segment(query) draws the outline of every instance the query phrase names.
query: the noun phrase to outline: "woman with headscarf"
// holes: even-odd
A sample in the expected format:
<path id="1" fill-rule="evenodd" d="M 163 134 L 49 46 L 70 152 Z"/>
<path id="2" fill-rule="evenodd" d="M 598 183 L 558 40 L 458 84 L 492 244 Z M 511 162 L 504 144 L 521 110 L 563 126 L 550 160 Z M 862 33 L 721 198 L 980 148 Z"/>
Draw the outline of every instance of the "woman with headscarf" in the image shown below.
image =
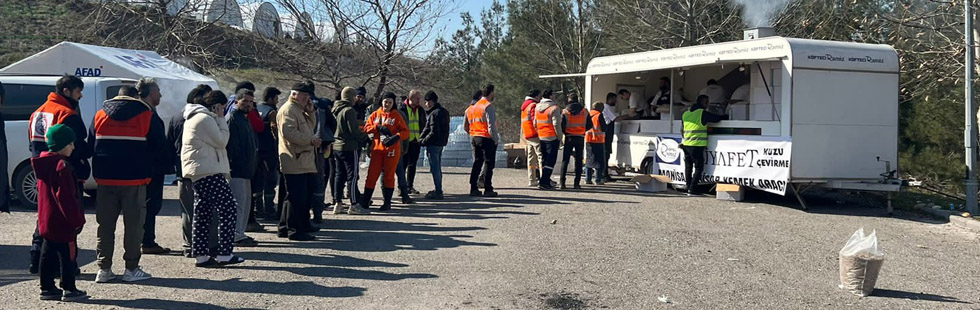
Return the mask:
<path id="1" fill-rule="evenodd" d="M 401 141 L 407 138 L 410 134 L 407 124 L 395 106 L 396 95 L 388 91 L 383 97 L 381 107 L 370 115 L 366 121 L 364 129 L 365 133 L 374 135 L 370 153 L 371 159 L 362 200 L 369 205 L 380 174 L 384 171 L 384 178 L 382 179 L 384 203 L 379 210 L 389 210 L 391 206 L 391 201 L 394 191 L 396 169 L 401 156 Z"/>

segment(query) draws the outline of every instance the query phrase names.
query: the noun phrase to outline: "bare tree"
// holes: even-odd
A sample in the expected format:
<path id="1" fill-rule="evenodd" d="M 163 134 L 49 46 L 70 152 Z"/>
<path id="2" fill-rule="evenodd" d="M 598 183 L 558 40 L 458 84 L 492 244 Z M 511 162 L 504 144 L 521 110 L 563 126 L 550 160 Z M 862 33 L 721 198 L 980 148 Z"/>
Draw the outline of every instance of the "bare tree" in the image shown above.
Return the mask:
<path id="1" fill-rule="evenodd" d="M 609 53 L 637 52 L 727 41 L 737 38 L 742 26 L 737 9 L 726 1 L 706 0 L 603 0 L 603 29 L 615 44 L 608 44 Z"/>
<path id="2" fill-rule="evenodd" d="M 374 97 L 378 98 L 390 82 L 390 74 L 395 70 L 408 68 L 394 68 L 399 64 L 394 60 L 407 56 L 421 56 L 424 43 L 429 43 L 435 33 L 437 22 L 449 12 L 449 6 L 454 0 L 320 0 L 329 11 L 336 12 L 332 16 L 349 34 L 371 54 L 376 62 L 374 71 L 363 80 L 362 85 L 377 81 Z"/>

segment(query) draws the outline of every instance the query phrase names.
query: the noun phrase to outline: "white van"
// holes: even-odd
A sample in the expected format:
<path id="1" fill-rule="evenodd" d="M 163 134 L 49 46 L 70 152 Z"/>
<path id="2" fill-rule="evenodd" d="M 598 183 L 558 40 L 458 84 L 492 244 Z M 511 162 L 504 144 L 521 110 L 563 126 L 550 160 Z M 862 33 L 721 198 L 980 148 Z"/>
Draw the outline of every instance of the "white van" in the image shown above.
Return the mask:
<path id="1" fill-rule="evenodd" d="M 30 163 L 31 153 L 29 149 L 28 126 L 30 115 L 45 102 L 48 94 L 55 91 L 56 82 L 61 76 L 0 75 L 6 95 L 0 109 L 5 124 L 8 154 L 7 159 L 9 183 L 14 195 L 24 206 L 35 207 L 37 203 L 36 181 Z M 115 97 L 121 87 L 125 85 L 135 85 L 136 81 L 131 79 L 92 77 L 81 77 L 85 85 L 82 98 L 79 103 L 80 113 L 88 130 L 95 115 L 105 100 Z M 91 177 L 85 186 L 86 192 L 96 189 Z"/>

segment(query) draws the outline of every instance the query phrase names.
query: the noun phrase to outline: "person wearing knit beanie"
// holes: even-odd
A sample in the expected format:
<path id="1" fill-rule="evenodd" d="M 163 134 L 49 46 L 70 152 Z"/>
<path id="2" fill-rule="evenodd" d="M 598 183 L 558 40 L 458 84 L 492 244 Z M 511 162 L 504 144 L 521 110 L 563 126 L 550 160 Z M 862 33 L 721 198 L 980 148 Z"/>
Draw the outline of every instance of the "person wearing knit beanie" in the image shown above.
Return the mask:
<path id="1" fill-rule="evenodd" d="M 69 146 L 73 146 L 76 136 L 73 130 L 69 127 L 62 124 L 56 124 L 48 129 L 46 135 L 46 143 L 50 151 L 61 153 L 63 149 Z M 61 154 L 67 156 L 69 154 Z"/>

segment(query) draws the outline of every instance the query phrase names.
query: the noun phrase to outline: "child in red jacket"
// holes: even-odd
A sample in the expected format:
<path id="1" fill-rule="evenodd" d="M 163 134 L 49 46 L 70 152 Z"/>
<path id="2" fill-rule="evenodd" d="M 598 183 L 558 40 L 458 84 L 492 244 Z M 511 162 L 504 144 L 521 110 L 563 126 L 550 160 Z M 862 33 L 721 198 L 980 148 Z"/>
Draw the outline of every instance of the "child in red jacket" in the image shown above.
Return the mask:
<path id="1" fill-rule="evenodd" d="M 48 128 L 46 135 L 46 142 L 50 151 L 42 152 L 39 157 L 30 159 L 37 178 L 38 196 L 38 220 L 39 234 L 43 238 L 39 268 L 40 272 L 41 300 L 58 300 L 71 301 L 87 297 L 86 292 L 78 290 L 75 285 L 77 244 L 76 239 L 85 223 L 85 219 L 73 170 L 67 159 L 74 150 L 75 133 L 67 126 L 60 124 Z M 54 278 L 60 273 L 61 277 L 61 290 L 54 285 Z"/>

